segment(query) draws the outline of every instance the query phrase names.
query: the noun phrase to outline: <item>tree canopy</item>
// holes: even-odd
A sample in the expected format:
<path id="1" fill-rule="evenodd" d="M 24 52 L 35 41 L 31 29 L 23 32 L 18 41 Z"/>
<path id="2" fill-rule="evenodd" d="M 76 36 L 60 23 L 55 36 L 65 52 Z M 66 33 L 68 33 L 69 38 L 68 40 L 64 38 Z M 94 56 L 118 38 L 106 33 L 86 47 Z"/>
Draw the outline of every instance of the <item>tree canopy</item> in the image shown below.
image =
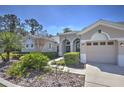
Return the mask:
<path id="1" fill-rule="evenodd" d="M 20 20 L 20 18 L 19 18 L 14 14 L 6 14 L 1 16 L 0 17 L 0 32 L 10 32 L 14 33 L 18 34 L 16 33 L 23 35 L 24 36 L 28 34 L 29 32 L 33 35 L 34 35 L 39 32 L 41 35 L 42 33 L 42 32 L 46 31 L 41 29 L 43 29 L 43 27 L 37 20 L 33 18 L 29 19 L 24 19 L 24 21 Z M 26 27 L 29 26 L 30 28 L 30 29 Z"/>
<path id="2" fill-rule="evenodd" d="M 63 29 L 64 33 L 72 32 L 73 31 L 69 28 L 65 28 Z"/>
<path id="3" fill-rule="evenodd" d="M 12 14 L 6 14 L 2 16 L 0 16 L 0 31 L 7 31 L 11 32 L 16 33 L 16 29 L 18 28 L 20 24 L 20 20 L 16 15 Z"/>
<path id="4" fill-rule="evenodd" d="M 39 23 L 37 20 L 32 18 L 33 19 L 27 19 L 25 20 L 26 24 L 27 24 L 31 27 L 31 31 L 30 31 L 32 35 L 35 35 L 35 33 L 42 30 L 43 28 L 44 27 L 40 24 Z"/>
<path id="5" fill-rule="evenodd" d="M 4 49 L 4 52 L 8 53 L 7 54 L 7 58 L 6 58 L 8 62 L 9 60 L 9 56 L 11 51 L 13 51 L 13 49 L 20 49 L 22 47 L 21 40 L 21 36 L 14 34 L 16 33 L 8 32 L 0 32 L 0 48 Z"/>

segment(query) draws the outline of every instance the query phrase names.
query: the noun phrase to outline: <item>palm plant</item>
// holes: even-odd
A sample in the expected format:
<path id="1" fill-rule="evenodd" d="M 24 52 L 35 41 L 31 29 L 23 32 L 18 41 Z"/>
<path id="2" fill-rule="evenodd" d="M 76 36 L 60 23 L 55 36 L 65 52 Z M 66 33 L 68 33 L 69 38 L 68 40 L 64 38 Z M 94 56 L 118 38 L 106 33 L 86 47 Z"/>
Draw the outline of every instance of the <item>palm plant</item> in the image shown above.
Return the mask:
<path id="1" fill-rule="evenodd" d="M 4 53 L 5 51 L 7 55 L 6 57 L 6 61 L 9 61 L 10 59 L 10 52 L 14 50 L 12 49 L 20 49 L 21 47 L 21 36 L 14 34 L 16 33 L 8 32 L 0 32 L 0 48 L 3 48 L 4 49 Z M 3 59 L 2 55 L 1 56 Z"/>

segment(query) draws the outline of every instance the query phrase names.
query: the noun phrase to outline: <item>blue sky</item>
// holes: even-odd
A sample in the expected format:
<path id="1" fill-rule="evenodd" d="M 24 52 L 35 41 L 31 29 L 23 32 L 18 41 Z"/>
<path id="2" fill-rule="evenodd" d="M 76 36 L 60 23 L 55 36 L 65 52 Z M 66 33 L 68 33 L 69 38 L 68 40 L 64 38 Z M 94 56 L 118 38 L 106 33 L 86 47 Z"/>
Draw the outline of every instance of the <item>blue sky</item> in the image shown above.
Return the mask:
<path id="1" fill-rule="evenodd" d="M 2 6 L 1 4 L 0 9 L 0 15 L 2 15 L 10 13 L 15 14 L 22 20 L 24 20 L 28 18 L 33 18 L 37 19 L 37 21 L 43 25 L 44 29 L 48 30 L 48 33 L 52 34 L 56 34 L 58 32 L 63 32 L 63 28 L 68 27 L 72 29 L 73 30 L 80 30 L 89 25 L 100 19 L 104 19 L 112 21 L 124 21 L 124 6 L 103 6 L 105 5 L 99 6 L 91 6 L 83 5 L 81 6 L 77 5 L 59 6 L 60 5 L 56 6 L 53 5 L 49 6 L 44 5 L 38 6 L 4 6 L 6 5 Z"/>

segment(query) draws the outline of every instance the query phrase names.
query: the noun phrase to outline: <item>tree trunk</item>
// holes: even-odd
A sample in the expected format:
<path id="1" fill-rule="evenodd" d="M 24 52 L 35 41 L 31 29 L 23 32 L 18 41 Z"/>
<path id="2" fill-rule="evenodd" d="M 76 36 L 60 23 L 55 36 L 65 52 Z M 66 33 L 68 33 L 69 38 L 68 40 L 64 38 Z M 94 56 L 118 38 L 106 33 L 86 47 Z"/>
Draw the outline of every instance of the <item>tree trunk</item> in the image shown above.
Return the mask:
<path id="1" fill-rule="evenodd" d="M 6 61 L 5 57 L 1 54 L 0 55 L 2 59 L 4 63 L 5 61 L 6 63 Z"/>
<path id="2" fill-rule="evenodd" d="M 7 58 L 6 58 L 9 63 L 10 60 L 10 51 L 7 51 Z"/>
<path id="3" fill-rule="evenodd" d="M 31 34 L 34 35 L 35 35 L 34 27 L 32 27 L 31 30 Z"/>

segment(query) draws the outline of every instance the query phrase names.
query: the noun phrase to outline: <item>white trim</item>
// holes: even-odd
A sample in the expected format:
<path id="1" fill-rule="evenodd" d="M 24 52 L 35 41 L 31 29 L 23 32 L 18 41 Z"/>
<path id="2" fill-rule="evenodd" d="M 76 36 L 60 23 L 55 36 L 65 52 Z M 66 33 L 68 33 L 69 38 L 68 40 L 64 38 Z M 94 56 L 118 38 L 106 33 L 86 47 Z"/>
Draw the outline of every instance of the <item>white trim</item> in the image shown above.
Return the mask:
<path id="1" fill-rule="evenodd" d="M 101 33 L 95 32 L 97 33 L 95 33 L 91 36 L 91 40 L 94 40 L 94 35 L 98 34 L 102 34 L 106 36 L 107 38 L 104 40 L 110 40 L 110 37 L 108 33 L 102 31 Z M 100 38 L 100 40 L 101 40 L 101 39 Z"/>
<path id="2" fill-rule="evenodd" d="M 82 34 L 86 33 L 87 32 L 91 31 L 91 29 L 95 28 L 97 26 L 102 25 L 115 28 L 120 30 L 124 30 L 124 26 L 120 25 L 116 23 L 111 23 L 107 21 L 101 20 L 100 20 L 95 23 L 86 28 L 81 32 L 80 31 L 79 35 Z"/>
<path id="3" fill-rule="evenodd" d="M 73 43 L 76 39 L 78 39 L 80 40 L 80 37 L 78 36 L 76 37 L 73 39 L 72 40 Z"/>
<path id="4" fill-rule="evenodd" d="M 124 66 L 124 55 L 118 55 L 118 65 L 120 66 Z"/>
<path id="5" fill-rule="evenodd" d="M 62 42 L 66 40 L 70 42 L 72 41 L 68 38 L 64 39 L 66 38 L 62 39 L 60 43 L 64 43 Z"/>
<path id="6" fill-rule="evenodd" d="M 109 34 L 103 31 L 101 32 L 106 35 L 107 35 L 108 39 L 110 39 L 110 38 Z"/>
<path id="7" fill-rule="evenodd" d="M 80 53 L 80 63 L 84 63 L 85 65 L 86 61 L 86 54 L 82 53 Z"/>

